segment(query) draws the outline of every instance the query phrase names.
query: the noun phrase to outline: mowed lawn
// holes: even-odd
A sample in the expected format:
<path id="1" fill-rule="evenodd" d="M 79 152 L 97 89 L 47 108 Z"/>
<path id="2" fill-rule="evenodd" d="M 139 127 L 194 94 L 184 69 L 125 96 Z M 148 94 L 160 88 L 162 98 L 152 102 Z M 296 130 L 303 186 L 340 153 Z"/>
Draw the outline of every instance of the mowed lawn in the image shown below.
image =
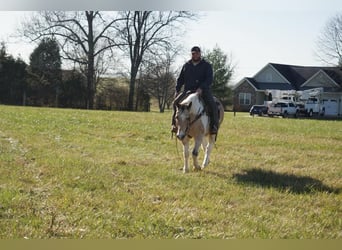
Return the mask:
<path id="1" fill-rule="evenodd" d="M 72 238 L 110 239 L 129 238 L 146 239 L 205 238 L 214 239 L 233 238 L 342 239 L 342 121 L 251 117 L 246 113 L 226 113 L 209 166 L 202 172 L 182 173 L 182 145 L 170 137 L 170 112 L 163 113 L 153 112 L 145 113 L 0 106 L 0 239 Z"/>

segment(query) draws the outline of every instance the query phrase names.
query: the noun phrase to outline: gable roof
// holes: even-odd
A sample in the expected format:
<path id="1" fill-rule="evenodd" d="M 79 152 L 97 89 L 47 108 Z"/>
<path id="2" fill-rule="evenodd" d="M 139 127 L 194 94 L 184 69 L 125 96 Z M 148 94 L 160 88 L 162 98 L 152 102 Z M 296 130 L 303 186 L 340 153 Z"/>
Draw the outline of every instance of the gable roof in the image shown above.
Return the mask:
<path id="1" fill-rule="evenodd" d="M 282 73 L 273 66 L 276 64 L 269 63 L 263 67 L 258 73 L 253 76 L 253 78 L 257 81 L 259 75 L 266 71 L 270 69 L 272 69 L 277 76 L 279 76 L 278 82 L 284 82 L 282 81 L 287 82 L 290 86 L 291 82 L 287 79 L 285 78 L 283 74 L 280 74 Z M 279 63 L 278 65 L 280 65 Z"/>
<path id="2" fill-rule="evenodd" d="M 327 68 L 322 68 L 323 71 L 331 78 L 341 87 L 342 87 L 342 68 L 334 67 L 325 67 Z"/>
<path id="3" fill-rule="evenodd" d="M 256 92 L 259 89 L 253 84 L 255 83 L 252 83 L 256 81 L 252 78 L 244 77 L 246 78 L 244 78 L 235 85 L 234 85 L 232 89 L 234 90 L 244 83 L 246 82 L 250 85 L 255 89 Z M 252 80 L 253 82 L 249 81 Z"/>
<path id="4" fill-rule="evenodd" d="M 308 66 L 304 66 L 292 65 L 273 63 L 269 63 L 264 67 L 253 77 L 245 77 L 232 88 L 235 89 L 244 82 L 247 81 L 256 91 L 259 90 L 273 89 L 282 90 L 302 90 L 307 88 L 306 83 L 311 80 L 320 72 L 324 72 L 327 77 L 331 78 L 336 85 L 335 91 L 342 88 L 342 67 L 330 67 Z M 269 66 L 276 70 L 283 79 L 289 83 L 279 82 L 263 82 L 257 81 L 255 76 Z M 327 88 L 328 90 L 333 88 Z"/>
<path id="5" fill-rule="evenodd" d="M 310 66 L 306 66 L 288 65 L 282 64 L 270 63 L 273 67 L 289 81 L 295 90 L 299 90 L 304 83 L 311 78 L 321 70 L 325 72 L 329 77 L 341 87 L 342 87 L 342 68 L 336 67 L 326 67 Z"/>
<path id="6" fill-rule="evenodd" d="M 309 85 L 311 80 L 316 79 L 318 78 L 316 77 L 325 77 L 327 81 L 326 84 L 326 86 L 321 86 L 324 88 L 333 88 L 333 87 L 337 88 L 341 86 L 335 82 L 323 69 L 321 69 L 311 77 L 304 83 L 300 86 L 303 88 L 304 88 L 308 85 Z"/>

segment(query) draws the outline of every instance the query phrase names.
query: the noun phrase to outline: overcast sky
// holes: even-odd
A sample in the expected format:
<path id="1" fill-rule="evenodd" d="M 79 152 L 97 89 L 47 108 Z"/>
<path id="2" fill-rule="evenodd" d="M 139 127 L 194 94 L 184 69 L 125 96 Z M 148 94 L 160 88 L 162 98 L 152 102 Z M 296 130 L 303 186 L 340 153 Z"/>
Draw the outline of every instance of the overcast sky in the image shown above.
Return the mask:
<path id="1" fill-rule="evenodd" d="M 212 49 L 216 44 L 225 52 L 233 57 L 233 61 L 236 65 L 235 77 L 233 83 L 236 83 L 244 77 L 252 77 L 269 62 L 299 65 L 322 65 L 315 55 L 317 37 L 329 19 L 335 15 L 342 12 L 342 0 L 290 0 L 284 1 L 258 0 L 254 1 L 240 0 L 226 0 L 220 9 L 219 0 L 213 0 L 214 5 L 209 5 L 211 1 L 207 1 L 201 8 L 187 5 L 186 10 L 199 10 L 203 16 L 198 22 L 188 24 L 186 28 L 187 32 L 184 38 L 184 47 L 189 50 L 194 44 L 206 49 Z M 0 8 L 0 41 L 5 41 L 9 51 L 15 57 L 19 55 L 27 62 L 29 55 L 35 46 L 8 38 L 16 28 L 25 14 L 22 10 L 37 10 L 41 9 L 38 4 L 35 8 L 8 7 L 8 9 Z M 187 51 L 178 61 L 181 65 L 191 54 Z M 188 3 L 196 4 L 204 1 L 189 0 Z M 178 1 L 175 9 L 182 9 L 182 5 Z M 115 10 L 110 5 L 104 10 Z M 146 5 L 146 9 L 155 9 L 150 5 Z M 121 5 L 120 10 L 124 9 L 126 5 Z M 165 10 L 167 7 L 159 7 L 160 10 Z M 63 6 L 68 7 L 68 3 Z M 15 2 L 19 0 L 11 0 Z"/>

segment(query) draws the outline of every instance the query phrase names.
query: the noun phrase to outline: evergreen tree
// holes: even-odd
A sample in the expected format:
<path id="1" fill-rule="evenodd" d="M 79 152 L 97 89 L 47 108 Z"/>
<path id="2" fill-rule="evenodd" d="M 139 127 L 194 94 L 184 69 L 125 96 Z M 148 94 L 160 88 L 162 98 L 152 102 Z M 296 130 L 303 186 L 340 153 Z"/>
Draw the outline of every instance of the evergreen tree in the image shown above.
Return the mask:
<path id="1" fill-rule="evenodd" d="M 234 72 L 234 67 L 232 66 L 231 59 L 216 45 L 214 49 L 206 52 L 204 56 L 207 61 L 211 63 L 213 68 L 214 76 L 212 87 L 213 94 L 222 101 L 224 106 L 232 104 L 232 90 L 228 87 L 228 83 L 232 76 Z"/>
<path id="2" fill-rule="evenodd" d="M 15 105 L 21 105 L 21 104 L 25 105 L 26 93 L 26 66 L 27 66 L 25 62 L 19 58 L 15 59 L 10 55 L 8 55 L 6 51 L 6 47 L 4 43 L 1 43 L 0 54 L 0 103 Z"/>
<path id="3" fill-rule="evenodd" d="M 35 98 L 38 103 L 37 104 L 51 106 L 58 106 L 58 97 L 60 90 L 60 85 L 62 80 L 61 61 L 60 52 L 58 44 L 55 39 L 51 38 L 44 38 L 30 56 L 30 65 L 31 85 L 33 92 L 32 94 L 37 96 Z"/>

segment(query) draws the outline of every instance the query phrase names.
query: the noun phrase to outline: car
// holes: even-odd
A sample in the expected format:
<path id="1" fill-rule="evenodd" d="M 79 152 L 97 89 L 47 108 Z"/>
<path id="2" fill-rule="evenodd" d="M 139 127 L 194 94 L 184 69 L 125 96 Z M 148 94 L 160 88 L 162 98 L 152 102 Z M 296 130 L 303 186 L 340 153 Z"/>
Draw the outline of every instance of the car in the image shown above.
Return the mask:
<path id="1" fill-rule="evenodd" d="M 261 116 L 263 115 L 267 115 L 268 111 L 268 106 L 262 105 L 253 105 L 250 110 L 249 112 L 251 116 L 257 115 Z"/>

